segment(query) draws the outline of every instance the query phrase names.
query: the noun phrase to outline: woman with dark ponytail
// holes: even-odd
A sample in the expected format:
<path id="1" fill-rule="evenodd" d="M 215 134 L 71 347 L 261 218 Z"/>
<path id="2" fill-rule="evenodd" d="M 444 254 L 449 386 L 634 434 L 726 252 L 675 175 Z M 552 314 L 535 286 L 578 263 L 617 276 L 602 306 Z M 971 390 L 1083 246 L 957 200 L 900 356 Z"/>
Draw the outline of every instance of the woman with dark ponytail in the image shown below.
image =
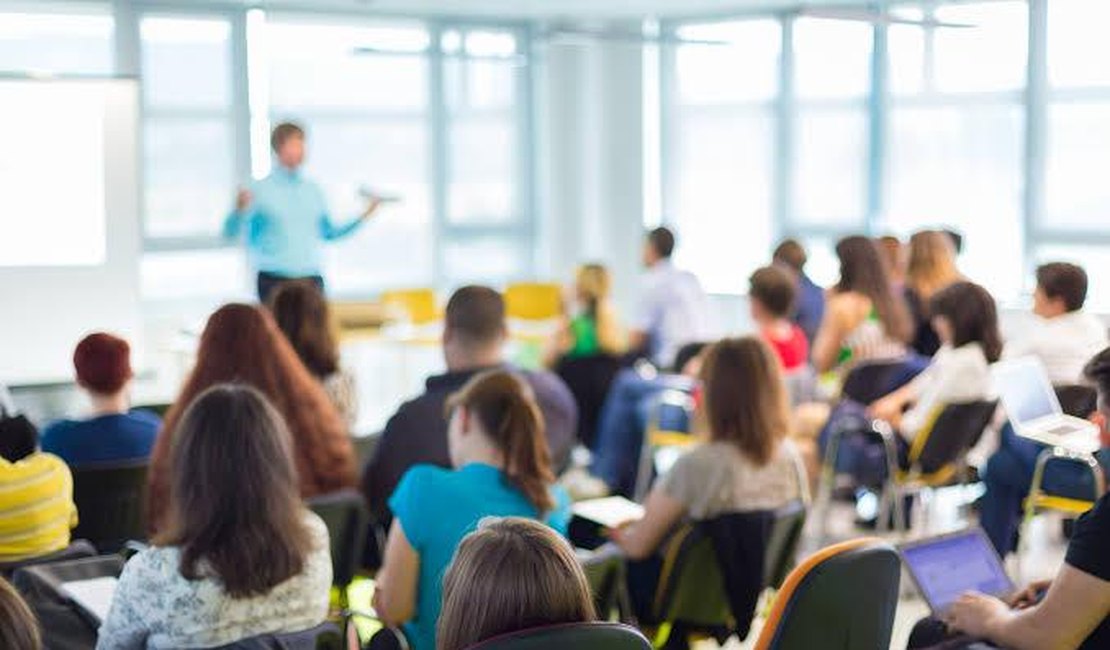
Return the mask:
<path id="1" fill-rule="evenodd" d="M 381 619 L 391 626 L 401 627 L 414 650 L 433 650 L 436 646 L 436 626 L 441 604 L 441 579 L 460 541 L 477 526 L 481 518 L 514 516 L 545 520 L 557 530 L 564 533 L 568 516 L 566 495 L 553 493 L 554 476 L 549 457 L 541 413 L 527 384 L 508 371 L 492 371 L 476 376 L 447 401 L 448 441 L 454 471 L 427 465 L 417 465 L 407 472 L 388 503 L 395 516 L 388 537 L 382 569 L 378 572 L 374 606 Z"/>

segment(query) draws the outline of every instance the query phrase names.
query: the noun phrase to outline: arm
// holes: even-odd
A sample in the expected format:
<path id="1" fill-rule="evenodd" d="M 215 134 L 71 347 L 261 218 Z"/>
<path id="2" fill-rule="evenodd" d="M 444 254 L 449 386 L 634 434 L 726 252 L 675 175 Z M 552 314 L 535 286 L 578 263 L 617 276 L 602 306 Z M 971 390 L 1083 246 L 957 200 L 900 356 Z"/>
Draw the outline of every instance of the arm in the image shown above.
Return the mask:
<path id="1" fill-rule="evenodd" d="M 868 415 L 883 420 L 896 428 L 900 428 L 905 409 L 917 400 L 918 391 L 912 382 L 890 393 L 871 404 L 868 408 Z"/>
<path id="2" fill-rule="evenodd" d="M 947 620 L 951 626 L 973 636 L 984 637 L 996 644 L 1015 650 L 1052 650 L 1078 647 L 1101 622 L 1110 610 L 1110 583 L 1065 564 L 1040 604 L 1020 611 L 1012 610 L 1000 600 L 975 593 L 963 595 L 953 606 Z"/>
<path id="3" fill-rule="evenodd" d="M 651 556 L 660 545 L 665 537 L 686 514 L 685 506 L 679 501 L 666 494 L 660 487 L 656 486 L 650 493 L 645 504 L 645 517 L 640 521 L 613 531 L 611 535 L 612 539 L 626 554 L 632 560 L 641 560 Z"/>
<path id="4" fill-rule="evenodd" d="M 227 240 L 232 240 L 240 238 L 244 229 L 245 225 L 250 223 L 255 214 L 251 204 L 253 199 L 252 194 L 249 190 L 244 189 L 240 189 L 236 198 L 236 204 L 234 210 L 225 218 L 222 229 L 222 237 Z"/>
<path id="5" fill-rule="evenodd" d="M 319 229 L 321 237 L 327 241 L 334 241 L 345 237 L 351 234 L 361 225 L 372 217 L 381 205 L 381 200 L 377 198 L 371 198 L 364 211 L 358 216 L 344 224 L 336 225 L 325 208 L 319 222 Z"/>
<path id="6" fill-rule="evenodd" d="M 146 647 L 146 640 L 149 633 L 141 615 L 144 603 L 148 602 L 152 595 L 138 583 L 136 576 L 138 565 L 144 558 L 137 556 L 124 568 L 113 597 L 107 618 L 102 622 L 95 650 L 139 650 Z"/>
<path id="7" fill-rule="evenodd" d="M 406 536 L 400 521 L 395 518 L 389 533 L 383 560 L 383 565 L 377 576 L 373 602 L 373 606 L 381 621 L 391 626 L 396 627 L 410 620 L 415 615 L 420 558 L 419 554 L 413 548 Z"/>

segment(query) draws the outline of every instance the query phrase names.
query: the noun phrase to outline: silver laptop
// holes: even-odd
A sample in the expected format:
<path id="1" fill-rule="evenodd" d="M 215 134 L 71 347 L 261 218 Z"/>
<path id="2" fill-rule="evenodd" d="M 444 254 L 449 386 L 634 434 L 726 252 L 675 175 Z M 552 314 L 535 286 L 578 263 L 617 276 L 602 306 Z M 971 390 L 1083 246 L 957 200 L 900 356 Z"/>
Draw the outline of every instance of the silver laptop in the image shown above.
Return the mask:
<path id="1" fill-rule="evenodd" d="M 1025 357 L 996 363 L 992 371 L 996 390 L 1000 397 L 1009 419 L 1018 435 L 1047 445 L 1064 447 L 1077 452 L 1094 452 L 1099 448 L 1098 429 L 1094 424 L 1086 420 L 1064 414 L 1043 365 L 1037 357 Z"/>

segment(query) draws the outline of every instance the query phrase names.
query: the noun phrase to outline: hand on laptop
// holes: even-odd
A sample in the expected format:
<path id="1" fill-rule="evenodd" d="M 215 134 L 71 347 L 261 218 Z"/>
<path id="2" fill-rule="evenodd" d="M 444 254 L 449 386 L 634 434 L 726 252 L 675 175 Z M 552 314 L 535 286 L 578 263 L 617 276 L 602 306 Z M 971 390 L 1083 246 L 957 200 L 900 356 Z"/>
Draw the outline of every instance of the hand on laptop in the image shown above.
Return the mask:
<path id="1" fill-rule="evenodd" d="M 945 623 L 952 629 L 977 638 L 990 638 L 993 632 L 999 625 L 1013 614 L 1013 610 L 1008 604 L 997 598 L 976 592 L 968 592 L 963 595 L 951 605 L 945 618 Z"/>
<path id="2" fill-rule="evenodd" d="M 1009 605 L 1014 609 L 1021 610 L 1032 606 L 1039 602 L 1051 584 L 1051 580 L 1042 580 L 1031 583 L 1023 590 L 1019 592 L 1009 599 Z"/>

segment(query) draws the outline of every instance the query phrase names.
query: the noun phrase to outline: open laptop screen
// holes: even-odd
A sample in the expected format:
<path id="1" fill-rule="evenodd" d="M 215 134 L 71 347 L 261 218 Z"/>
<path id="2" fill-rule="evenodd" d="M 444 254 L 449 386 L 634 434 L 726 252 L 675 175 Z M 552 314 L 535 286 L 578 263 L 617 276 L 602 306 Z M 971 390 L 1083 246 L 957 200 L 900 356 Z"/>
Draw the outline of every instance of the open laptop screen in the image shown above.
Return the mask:
<path id="1" fill-rule="evenodd" d="M 997 364 L 994 371 L 994 376 L 997 392 L 1001 397 L 1009 418 L 1018 425 L 1060 413 L 1059 405 L 1043 367 L 1035 358 L 1022 358 Z"/>
<path id="2" fill-rule="evenodd" d="M 903 559 L 934 613 L 943 614 L 954 601 L 967 591 L 976 591 L 990 595 L 1003 597 L 1013 593 L 1013 584 L 1007 575 L 997 554 L 986 537 L 979 529 L 972 529 L 905 545 L 901 549 Z"/>

